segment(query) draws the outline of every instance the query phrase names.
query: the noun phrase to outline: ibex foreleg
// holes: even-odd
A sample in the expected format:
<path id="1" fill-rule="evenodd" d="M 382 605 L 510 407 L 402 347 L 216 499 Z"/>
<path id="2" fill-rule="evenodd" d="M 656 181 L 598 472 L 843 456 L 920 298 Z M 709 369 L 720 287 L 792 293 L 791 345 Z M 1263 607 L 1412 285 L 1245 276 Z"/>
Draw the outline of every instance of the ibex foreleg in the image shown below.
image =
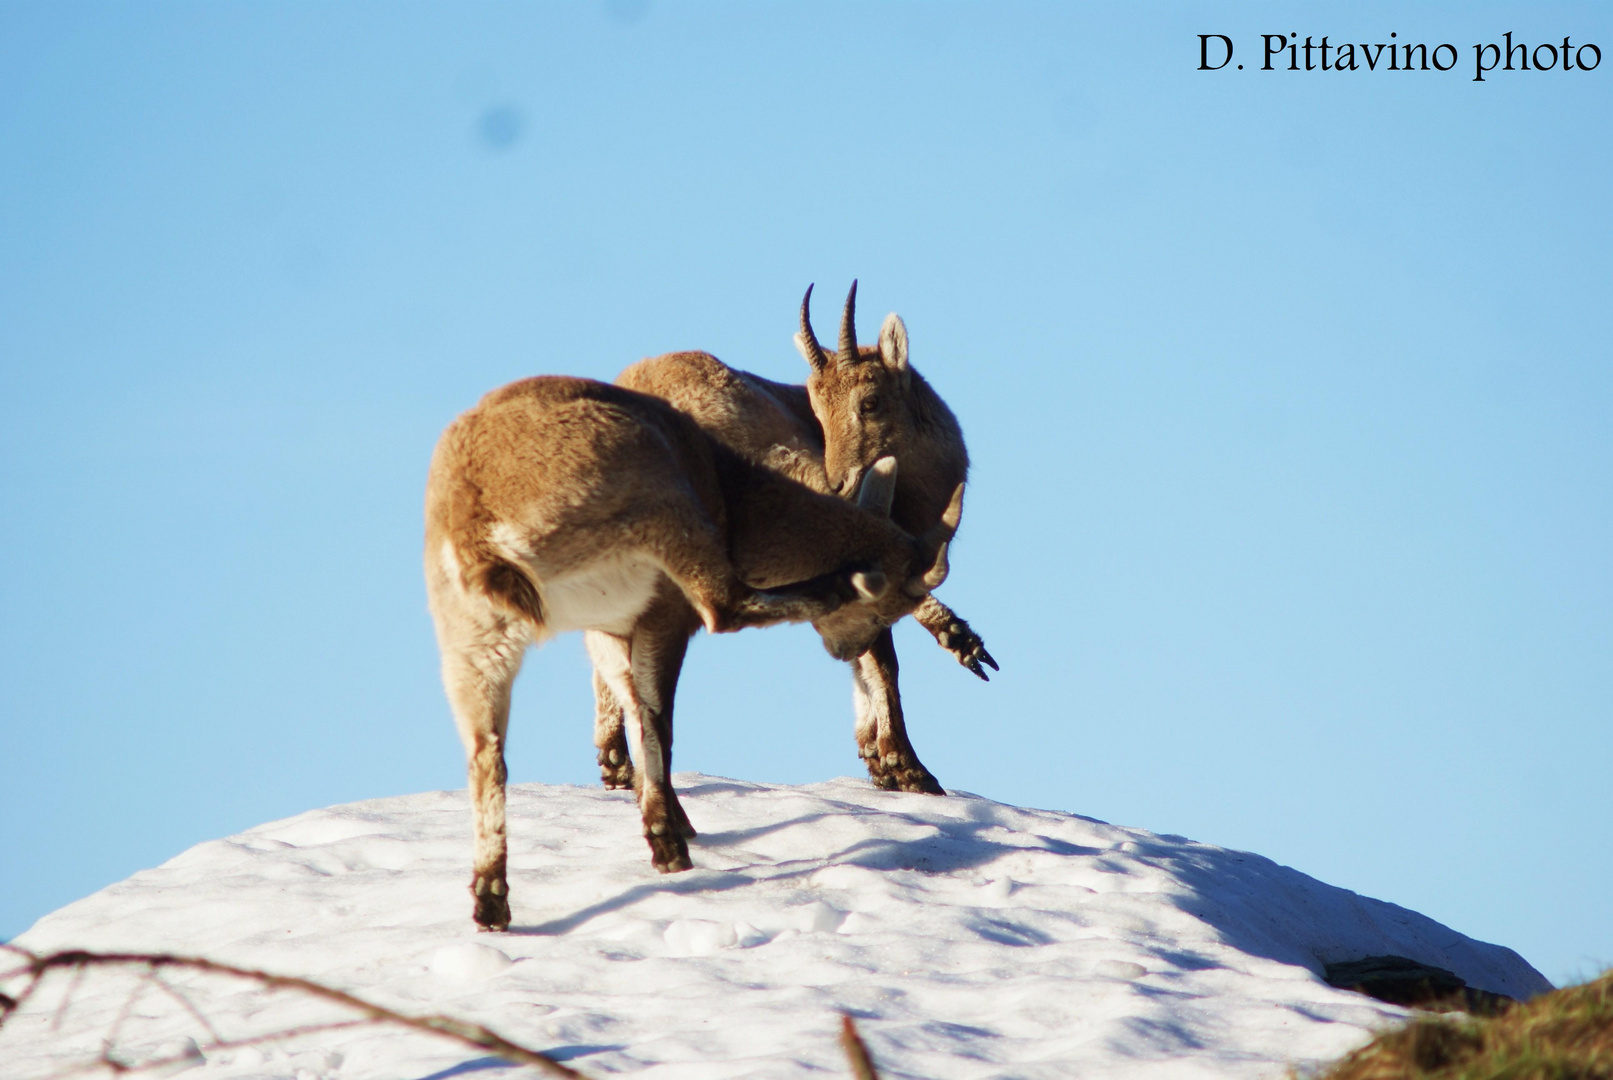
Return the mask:
<path id="1" fill-rule="evenodd" d="M 944 795 L 945 791 L 919 759 L 907 736 L 898 685 L 898 664 L 891 630 L 887 627 L 868 650 L 852 661 L 857 743 L 873 782 L 881 789 Z"/>

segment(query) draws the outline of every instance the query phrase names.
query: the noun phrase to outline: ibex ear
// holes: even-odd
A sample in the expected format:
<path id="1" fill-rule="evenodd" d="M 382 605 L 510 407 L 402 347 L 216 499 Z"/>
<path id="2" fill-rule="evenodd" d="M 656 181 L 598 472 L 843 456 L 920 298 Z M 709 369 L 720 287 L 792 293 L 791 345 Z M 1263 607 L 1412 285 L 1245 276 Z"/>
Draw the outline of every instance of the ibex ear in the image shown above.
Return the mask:
<path id="1" fill-rule="evenodd" d="M 908 364 L 908 336 L 902 319 L 894 312 L 887 316 L 880 331 L 879 348 L 882 361 L 887 367 L 905 372 Z"/>
<path id="2" fill-rule="evenodd" d="M 887 584 L 887 579 L 883 572 L 876 570 L 854 572 L 850 577 L 850 581 L 853 587 L 864 600 L 871 601 L 878 600 L 886 590 Z"/>
<path id="3" fill-rule="evenodd" d="M 857 504 L 862 510 L 888 517 L 893 503 L 897 476 L 897 458 L 888 455 L 878 459 L 869 467 L 860 483 L 857 496 Z"/>

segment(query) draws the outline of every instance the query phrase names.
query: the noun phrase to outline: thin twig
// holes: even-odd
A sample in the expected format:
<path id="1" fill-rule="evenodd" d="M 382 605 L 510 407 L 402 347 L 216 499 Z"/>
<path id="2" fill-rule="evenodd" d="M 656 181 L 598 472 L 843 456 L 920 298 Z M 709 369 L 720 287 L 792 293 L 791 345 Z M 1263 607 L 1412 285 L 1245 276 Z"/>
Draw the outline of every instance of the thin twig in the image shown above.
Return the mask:
<path id="1" fill-rule="evenodd" d="M 82 983 L 86 969 L 81 966 L 74 969 L 72 979 L 63 995 L 53 1015 L 50 1029 L 53 1033 L 59 1031 L 73 997 Z"/>
<path id="2" fill-rule="evenodd" d="M 146 973 L 131 991 L 112 1024 L 109 1034 L 103 1041 L 105 1048 L 103 1056 L 109 1059 L 118 1042 L 123 1026 L 137 1001 L 144 993 L 147 986 L 155 977 L 155 968 L 148 967 Z M 81 971 L 83 961 L 79 961 Z"/>
<path id="3" fill-rule="evenodd" d="M 158 976 L 154 980 L 157 986 L 180 1004 L 207 1032 L 215 1044 L 225 1041 L 222 1036 L 212 1024 L 178 988 Z"/>

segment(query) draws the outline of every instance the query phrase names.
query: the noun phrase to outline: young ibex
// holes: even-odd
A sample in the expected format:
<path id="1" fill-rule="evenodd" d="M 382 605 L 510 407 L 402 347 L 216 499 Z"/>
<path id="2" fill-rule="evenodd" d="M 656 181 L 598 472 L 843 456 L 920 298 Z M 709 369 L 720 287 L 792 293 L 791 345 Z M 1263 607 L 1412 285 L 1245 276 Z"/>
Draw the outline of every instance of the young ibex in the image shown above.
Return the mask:
<path id="1" fill-rule="evenodd" d="M 915 539 L 888 519 L 896 480 L 894 458 L 876 465 L 857 505 L 824 495 L 742 458 L 702 432 L 691 419 L 656 398 L 588 379 L 528 378 L 492 392 L 448 426 L 433 455 L 427 486 L 425 572 L 447 693 L 468 758 L 474 821 L 474 919 L 484 929 L 505 929 L 509 922 L 504 801 L 504 749 L 512 685 L 527 647 L 565 630 L 584 629 L 597 676 L 622 708 L 636 765 L 634 784 L 653 863 L 661 871 L 688 869 L 688 822 L 667 779 L 671 703 L 689 635 L 702 625 L 713 633 L 785 621 L 813 621 L 830 652 L 844 659 L 860 654 L 892 622 L 912 611 L 946 576 L 946 547 L 961 513 L 961 484 L 933 528 Z"/>
<path id="2" fill-rule="evenodd" d="M 951 411 L 909 362 L 906 326 L 894 312 L 884 320 L 877 347 L 859 347 L 855 341 L 855 281 L 844 305 L 838 353 L 827 354 L 811 330 L 809 286 L 802 303 L 796 345 L 812 369 L 805 386 L 782 384 L 729 367 L 705 352 L 681 352 L 643 360 L 622 372 L 618 384 L 664 399 L 694 419 L 710 437 L 746 459 L 785 474 L 818 491 L 853 497 L 872 464 L 893 454 L 900 462 L 892 519 L 905 530 L 917 534 L 936 526 L 967 473 L 968 459 L 960 427 Z M 852 659 L 857 744 L 874 783 L 884 789 L 943 794 L 941 786 L 920 761 L 907 735 L 898 688 L 898 664 L 891 632 L 885 627 L 867 650 Z M 633 781 L 621 710 L 605 681 L 596 675 L 596 741 L 603 780 L 610 787 L 628 787 Z M 998 667 L 968 623 L 928 595 L 913 614 L 968 669 L 985 680 L 981 664 Z"/>

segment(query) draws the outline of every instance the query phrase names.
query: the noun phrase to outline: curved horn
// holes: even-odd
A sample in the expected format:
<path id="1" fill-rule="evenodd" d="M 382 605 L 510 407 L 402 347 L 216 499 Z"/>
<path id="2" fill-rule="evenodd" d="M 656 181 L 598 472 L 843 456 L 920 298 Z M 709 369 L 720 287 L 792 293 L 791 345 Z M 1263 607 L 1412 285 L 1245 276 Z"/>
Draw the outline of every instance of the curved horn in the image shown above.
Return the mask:
<path id="1" fill-rule="evenodd" d="M 942 541 L 937 548 L 934 562 L 929 570 L 909 582 L 906 591 L 917 599 L 927 595 L 944 582 L 949 573 L 949 564 L 948 555 L 949 541 Z"/>
<path id="2" fill-rule="evenodd" d="M 920 537 L 921 551 L 933 551 L 930 567 L 921 574 L 916 574 L 904 584 L 904 590 L 910 597 L 921 598 L 941 585 L 949 574 L 948 547 L 961 519 L 964 484 L 959 484 L 939 522 Z"/>
<path id="3" fill-rule="evenodd" d="M 802 354 L 815 371 L 822 371 L 828 364 L 828 360 L 812 329 L 810 321 L 810 302 L 813 286 L 809 284 L 802 302 L 800 314 L 800 329 L 796 335 L 796 343 Z"/>
<path id="4" fill-rule="evenodd" d="M 857 285 L 855 278 L 847 295 L 841 323 L 839 343 L 839 359 L 842 364 L 855 364 L 860 358 L 860 352 L 857 345 L 855 325 L 855 308 Z"/>

